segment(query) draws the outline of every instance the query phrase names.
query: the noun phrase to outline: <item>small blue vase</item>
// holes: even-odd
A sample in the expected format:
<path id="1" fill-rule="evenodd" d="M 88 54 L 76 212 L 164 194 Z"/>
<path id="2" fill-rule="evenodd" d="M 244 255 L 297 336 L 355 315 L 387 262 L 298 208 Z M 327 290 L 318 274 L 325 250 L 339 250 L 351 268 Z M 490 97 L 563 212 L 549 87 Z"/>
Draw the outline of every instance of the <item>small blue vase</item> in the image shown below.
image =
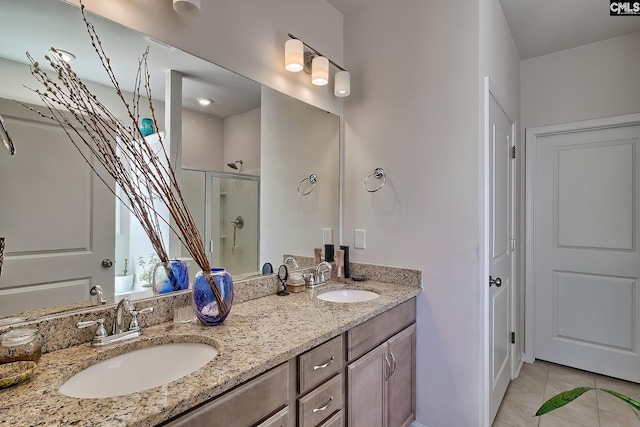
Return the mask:
<path id="1" fill-rule="evenodd" d="M 222 324 L 231 310 L 234 294 L 232 277 L 227 271 L 222 268 L 212 268 L 210 272 L 205 273 L 201 270 L 196 274 L 193 287 L 193 294 L 192 301 L 194 310 L 197 317 L 203 324 L 212 326 Z M 218 306 L 211 288 L 210 281 L 214 282 L 220 292 L 222 300 L 227 307 L 223 310 L 219 310 Z"/>
<path id="2" fill-rule="evenodd" d="M 154 294 L 161 294 L 188 289 L 189 281 L 188 269 L 186 264 L 183 260 L 170 260 L 168 267 L 165 263 L 159 263 L 154 267 L 153 278 L 153 290 Z"/>
<path id="3" fill-rule="evenodd" d="M 144 118 L 141 120 L 140 131 L 144 137 L 152 134 L 155 133 L 154 124 L 152 119 L 148 118 Z"/>

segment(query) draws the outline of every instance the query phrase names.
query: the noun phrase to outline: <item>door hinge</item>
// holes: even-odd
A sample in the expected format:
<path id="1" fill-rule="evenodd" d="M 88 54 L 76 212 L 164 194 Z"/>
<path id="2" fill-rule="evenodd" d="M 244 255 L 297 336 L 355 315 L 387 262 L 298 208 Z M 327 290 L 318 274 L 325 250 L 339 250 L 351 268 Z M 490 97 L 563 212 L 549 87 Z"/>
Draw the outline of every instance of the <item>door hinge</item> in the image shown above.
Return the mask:
<path id="1" fill-rule="evenodd" d="M 512 331 L 511 334 L 511 343 L 514 344 L 515 344 L 515 332 Z"/>
<path id="2" fill-rule="evenodd" d="M 511 158 L 515 159 L 516 157 L 516 148 L 517 147 L 513 146 L 511 148 Z"/>
<path id="3" fill-rule="evenodd" d="M 516 241 L 515 239 L 511 239 L 511 251 L 515 251 L 516 247 Z"/>

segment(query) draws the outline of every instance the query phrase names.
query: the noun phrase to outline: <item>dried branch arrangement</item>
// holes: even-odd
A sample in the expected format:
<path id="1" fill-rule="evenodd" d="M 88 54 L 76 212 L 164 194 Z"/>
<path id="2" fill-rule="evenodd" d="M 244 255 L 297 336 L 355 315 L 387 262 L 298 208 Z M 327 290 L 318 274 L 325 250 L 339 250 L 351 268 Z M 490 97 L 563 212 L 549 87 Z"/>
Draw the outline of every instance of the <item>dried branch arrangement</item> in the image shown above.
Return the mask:
<path id="1" fill-rule="evenodd" d="M 41 116 L 57 122 L 99 178 L 107 184 L 107 175 L 114 179 L 129 199 L 128 208 L 140 222 L 161 261 L 168 264 L 168 255 L 165 251 L 159 221 L 166 223 L 187 249 L 200 268 L 206 273 L 211 270 L 200 234 L 183 198 L 169 156 L 163 146 L 158 154 L 145 139 L 139 128 L 141 98 L 148 103 L 154 124 L 157 123 L 151 95 L 150 78 L 147 61 L 148 49 L 139 60 L 132 101 L 127 100 L 114 73 L 97 32 L 85 14 L 85 6 L 81 3 L 82 15 L 93 47 L 128 117 L 126 123 L 120 120 L 94 95 L 73 70 L 70 64 L 63 60 L 53 47 L 53 54 L 45 57 L 55 74 L 55 78 L 51 77 L 30 54 L 26 53 L 31 63 L 31 73 L 43 88 L 29 88 L 38 95 L 49 111 L 49 115 L 26 106 Z M 227 312 L 227 307 L 213 278 L 207 277 L 220 313 Z M 161 202 L 166 206 L 175 226 L 157 213 Z M 98 160 L 102 168 L 93 166 L 91 158 Z M 144 87 L 144 95 L 140 94 Z"/>

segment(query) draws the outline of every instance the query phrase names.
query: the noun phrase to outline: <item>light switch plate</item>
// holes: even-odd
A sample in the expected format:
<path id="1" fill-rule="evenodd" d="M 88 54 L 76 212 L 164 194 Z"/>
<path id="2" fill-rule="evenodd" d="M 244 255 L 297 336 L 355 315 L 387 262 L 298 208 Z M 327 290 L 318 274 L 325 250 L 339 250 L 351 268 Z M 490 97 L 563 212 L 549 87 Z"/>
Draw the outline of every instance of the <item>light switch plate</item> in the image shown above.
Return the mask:
<path id="1" fill-rule="evenodd" d="M 364 229 L 355 229 L 355 238 L 354 247 L 357 249 L 366 249 L 366 230 Z"/>
<path id="2" fill-rule="evenodd" d="M 333 237 L 332 228 L 323 228 L 323 244 L 333 244 Z"/>

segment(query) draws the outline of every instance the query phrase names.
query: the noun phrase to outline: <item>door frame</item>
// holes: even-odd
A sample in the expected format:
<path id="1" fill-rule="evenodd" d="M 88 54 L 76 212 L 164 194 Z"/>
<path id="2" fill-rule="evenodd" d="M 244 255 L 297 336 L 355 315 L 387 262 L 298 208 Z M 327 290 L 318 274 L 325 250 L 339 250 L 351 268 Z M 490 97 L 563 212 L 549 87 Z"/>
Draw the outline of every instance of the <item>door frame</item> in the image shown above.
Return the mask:
<path id="1" fill-rule="evenodd" d="M 490 414 L 490 395 L 489 391 L 491 387 L 490 368 L 490 327 L 489 323 L 490 293 L 487 284 L 490 269 L 489 226 L 488 222 L 490 203 L 489 198 L 490 166 L 490 138 L 489 113 L 490 97 L 493 96 L 512 124 L 511 131 L 513 146 L 518 147 L 517 132 L 517 122 L 514 117 L 506 102 L 489 76 L 484 76 L 483 103 L 484 112 L 483 123 L 484 134 L 481 139 L 479 162 L 479 191 L 481 196 L 479 200 L 479 256 L 480 260 L 478 282 L 480 288 L 479 309 L 481 316 L 480 328 L 481 352 L 479 360 L 480 366 L 480 425 L 488 425 Z M 516 262 L 518 258 L 519 248 L 516 237 L 517 230 L 516 211 L 517 204 L 516 177 L 519 173 L 518 162 L 512 159 L 511 166 L 512 195 L 510 224 L 512 239 L 516 239 L 516 244 L 512 246 L 511 265 L 511 293 L 509 301 L 509 314 L 510 330 L 516 331 L 517 307 L 515 290 L 518 284 Z M 516 362 L 514 356 L 516 345 L 511 343 L 509 350 L 511 354 L 511 379 L 515 378 L 521 361 Z"/>
<path id="2" fill-rule="evenodd" d="M 526 129 L 525 144 L 526 155 L 525 196 L 525 280 L 525 347 L 523 360 L 532 364 L 535 360 L 535 272 L 533 267 L 535 263 L 534 215 L 535 199 L 535 184 L 537 177 L 535 168 L 537 164 L 536 151 L 537 138 L 558 134 L 634 125 L 640 125 L 640 113 L 557 124 Z"/>

